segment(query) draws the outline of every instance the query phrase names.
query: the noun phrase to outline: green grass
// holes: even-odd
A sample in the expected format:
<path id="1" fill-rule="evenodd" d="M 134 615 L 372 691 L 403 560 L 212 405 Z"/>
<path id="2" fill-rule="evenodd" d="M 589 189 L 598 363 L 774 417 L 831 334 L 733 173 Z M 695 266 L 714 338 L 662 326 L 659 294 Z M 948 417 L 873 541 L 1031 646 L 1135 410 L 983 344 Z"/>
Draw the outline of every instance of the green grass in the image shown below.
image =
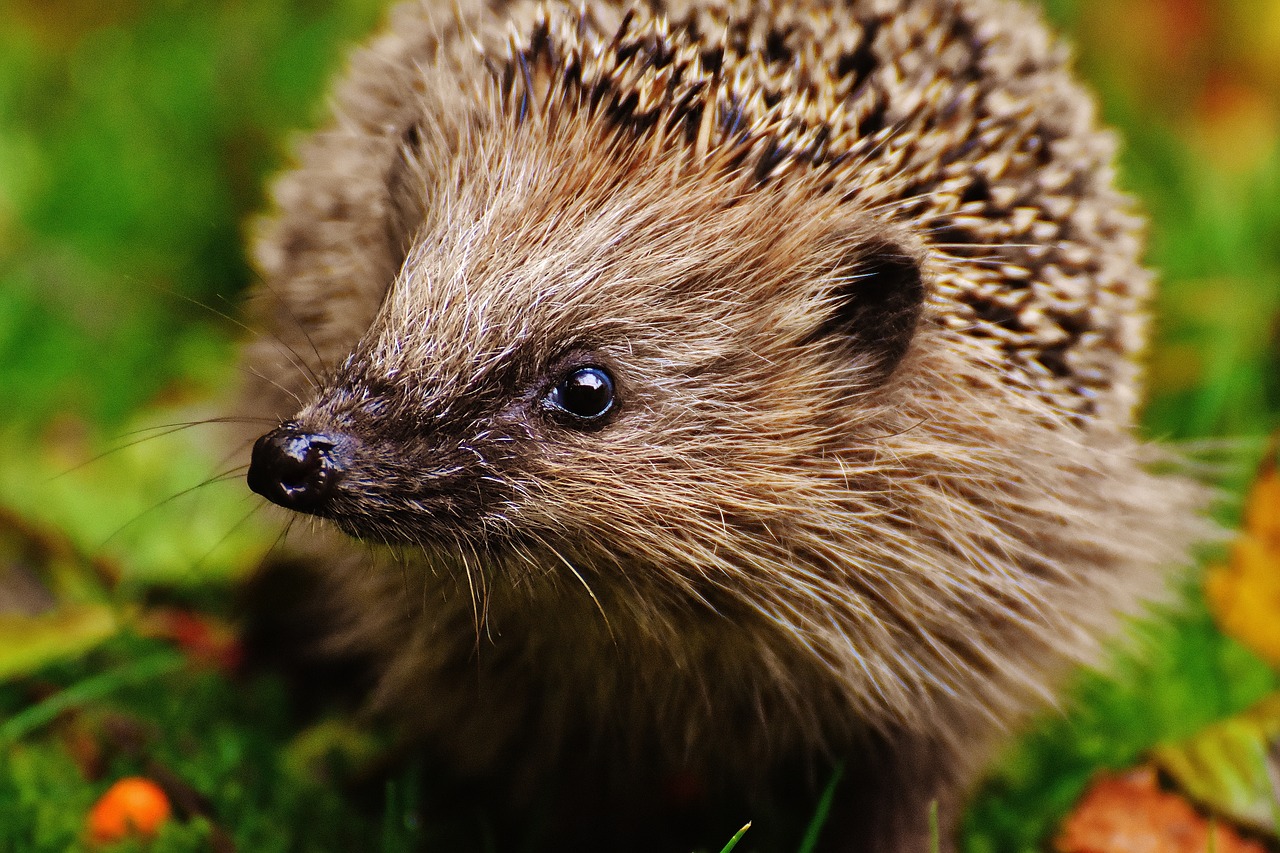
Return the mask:
<path id="1" fill-rule="evenodd" d="M 429 767 L 403 767 L 355 790 L 351 783 L 385 742 L 330 710 L 299 723 L 283 679 L 270 673 L 231 678 L 215 667 L 183 663 L 169 642 L 145 636 L 144 603 L 177 600 L 224 618 L 233 611 L 235 585 L 273 542 L 238 482 L 186 491 L 225 467 L 202 429 L 170 431 L 157 426 L 216 414 L 217 396 L 233 383 L 236 330 L 225 318 L 252 277 L 242 251 L 245 222 L 264 206 L 263 180 L 286 162 L 290 130 L 319 117 L 325 78 L 339 65 L 343 46 L 371 29 L 379 13 L 375 0 L 122 2 L 6 0 L 0 36 L 0 384 L 5 401 L 0 438 L 10 450 L 0 470 L 0 569 L 22 566 L 43 576 L 66 608 L 62 622 L 0 624 L 0 850 L 61 851 L 82 847 L 84 814 L 113 778 L 171 772 L 205 804 L 167 829 L 150 849 L 167 853 L 214 848 L 229 837 L 239 850 L 451 849 L 447 831 L 423 821 Z M 1121 180 L 1153 214 L 1151 261 L 1162 273 L 1146 429 L 1174 441 L 1227 440 L 1220 481 L 1237 502 L 1280 406 L 1280 147 L 1276 132 L 1252 155 L 1248 123 L 1233 125 L 1197 101 L 1213 71 L 1261 92 L 1280 79 L 1236 42 L 1253 31 L 1224 25 L 1201 37 L 1201 53 L 1175 61 L 1109 22 L 1132 4 L 1100 0 L 1051 0 L 1050 14 L 1079 39 L 1081 67 L 1101 87 L 1104 114 L 1125 137 Z M 1081 673 L 1061 711 L 1047 714 L 1004 756 L 963 821 L 963 846 L 972 851 L 1040 850 L 1095 771 L 1128 764 L 1157 739 L 1182 737 L 1277 687 L 1274 672 L 1216 629 L 1191 578 L 1180 607 L 1152 618 L 1105 673 Z M 1269 20 L 1265 0 L 1205 0 L 1204 8 L 1224 21 Z M 769 829 L 758 824 L 723 848 L 749 850 Z M 809 834 L 817 838 L 829 799 L 817 804 Z M 1177 5 L 1151 0 L 1155 22 Z"/>
<path id="2" fill-rule="evenodd" d="M 124 633 L 86 658 L 51 667 L 36 677 L 11 683 L 0 697 L 0 708 L 11 715 L 4 734 L 23 734 L 15 743 L 5 742 L 6 761 L 0 762 L 0 836 L 6 850 L 77 850 L 83 839 L 84 816 L 92 803 L 117 777 L 174 773 L 208 800 L 208 811 L 193 821 L 174 822 L 152 849 L 160 851 L 206 850 L 215 827 L 232 834 L 239 850 L 268 851 L 361 849 L 380 832 L 377 821 L 349 805 L 322 779 L 300 774 L 290 748 L 297 736 L 280 681 L 268 677 L 231 683 L 213 671 L 182 667 L 182 658 L 170 646 Z M 33 692 L 45 693 L 58 686 L 73 696 L 81 711 L 52 720 L 44 711 L 66 711 L 39 703 L 14 713 Z M 92 779 L 70 755 L 80 733 L 103 745 Z M 381 837 L 404 839 L 391 816 Z M 407 842 L 384 850 L 413 850 Z"/>

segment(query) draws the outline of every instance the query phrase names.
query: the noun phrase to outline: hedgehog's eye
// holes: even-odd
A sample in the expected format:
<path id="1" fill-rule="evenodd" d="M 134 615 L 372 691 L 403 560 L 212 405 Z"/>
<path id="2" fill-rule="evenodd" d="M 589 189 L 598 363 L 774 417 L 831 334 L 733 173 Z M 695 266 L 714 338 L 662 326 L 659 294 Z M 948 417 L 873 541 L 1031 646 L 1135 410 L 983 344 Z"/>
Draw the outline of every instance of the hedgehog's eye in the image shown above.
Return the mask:
<path id="1" fill-rule="evenodd" d="M 580 421 L 596 421 L 608 413 L 614 406 L 615 396 L 614 383 L 608 373 L 599 367 L 589 366 L 575 369 L 566 375 L 545 397 L 545 404 L 556 411 L 565 413 Z"/>

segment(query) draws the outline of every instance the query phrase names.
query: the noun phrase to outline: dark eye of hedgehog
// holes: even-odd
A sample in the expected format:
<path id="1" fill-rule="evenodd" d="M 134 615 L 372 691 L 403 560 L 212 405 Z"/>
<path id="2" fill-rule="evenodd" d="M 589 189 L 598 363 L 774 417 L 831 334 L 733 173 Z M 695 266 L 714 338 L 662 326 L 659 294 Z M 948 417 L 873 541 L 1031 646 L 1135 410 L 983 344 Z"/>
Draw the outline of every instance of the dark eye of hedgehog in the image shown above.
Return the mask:
<path id="1" fill-rule="evenodd" d="M 543 401 L 552 412 L 565 415 L 570 423 L 588 424 L 597 422 L 613 409 L 615 401 L 615 390 L 613 380 L 605 370 L 594 365 L 572 369 L 548 392 Z"/>

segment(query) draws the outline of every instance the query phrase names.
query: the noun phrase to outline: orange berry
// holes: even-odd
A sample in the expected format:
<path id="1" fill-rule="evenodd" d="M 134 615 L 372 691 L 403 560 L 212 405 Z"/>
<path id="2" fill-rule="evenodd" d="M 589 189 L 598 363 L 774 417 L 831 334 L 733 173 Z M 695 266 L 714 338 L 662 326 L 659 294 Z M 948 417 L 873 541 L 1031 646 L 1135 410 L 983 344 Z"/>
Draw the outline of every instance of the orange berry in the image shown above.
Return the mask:
<path id="1" fill-rule="evenodd" d="M 149 779 L 138 777 L 128 777 L 118 781 L 109 788 L 89 811 L 88 828 L 92 840 L 99 843 L 107 843 L 119 841 L 133 835 L 145 837 L 153 836 L 161 825 L 169 818 L 171 811 L 169 800 L 161 788 Z"/>

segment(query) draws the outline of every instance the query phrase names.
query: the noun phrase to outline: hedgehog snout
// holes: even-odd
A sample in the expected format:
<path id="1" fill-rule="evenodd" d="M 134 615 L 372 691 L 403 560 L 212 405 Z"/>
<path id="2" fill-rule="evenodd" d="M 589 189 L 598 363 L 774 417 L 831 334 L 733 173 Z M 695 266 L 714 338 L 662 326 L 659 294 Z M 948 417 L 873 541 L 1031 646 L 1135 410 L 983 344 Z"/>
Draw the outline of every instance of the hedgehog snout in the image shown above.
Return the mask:
<path id="1" fill-rule="evenodd" d="M 343 434 L 306 432 L 297 422 L 286 422 L 278 428 L 262 436 L 255 442 L 246 479 L 250 489 L 282 507 L 304 513 L 321 514 L 335 492 L 335 488 L 349 466 L 354 439 Z"/>

